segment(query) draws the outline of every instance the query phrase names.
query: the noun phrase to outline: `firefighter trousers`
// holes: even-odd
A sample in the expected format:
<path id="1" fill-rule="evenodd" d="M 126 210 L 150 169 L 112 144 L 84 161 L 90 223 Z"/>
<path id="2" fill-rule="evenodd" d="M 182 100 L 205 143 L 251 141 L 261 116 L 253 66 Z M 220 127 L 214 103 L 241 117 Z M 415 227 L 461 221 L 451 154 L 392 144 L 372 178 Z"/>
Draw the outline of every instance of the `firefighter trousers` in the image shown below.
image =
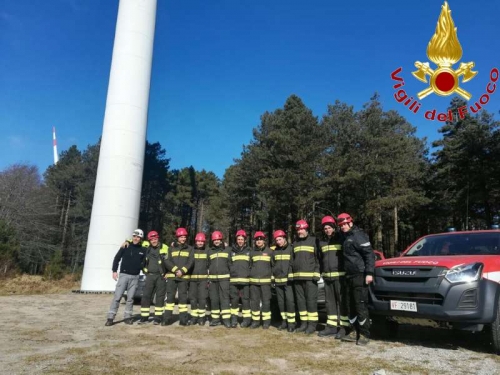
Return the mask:
<path id="1" fill-rule="evenodd" d="M 334 327 L 339 327 L 341 326 L 345 328 L 350 326 L 347 311 L 347 307 L 345 304 L 345 298 L 342 293 L 345 293 L 345 280 L 344 275 L 336 278 L 327 280 L 324 281 L 325 297 L 327 317 L 327 326 Z"/>
<path id="2" fill-rule="evenodd" d="M 349 275 L 346 276 L 346 305 L 348 309 L 348 315 L 350 324 L 362 335 L 366 337 L 369 337 L 370 322 L 368 308 L 368 285 L 365 284 L 365 275 L 360 273 L 361 274 Z"/>
<path id="3" fill-rule="evenodd" d="M 231 282 L 230 287 L 231 313 L 232 316 L 238 316 L 239 312 L 239 302 L 241 297 L 242 311 L 242 317 L 248 319 L 251 317 L 250 304 L 250 286 L 246 285 L 232 284 Z"/>
<path id="4" fill-rule="evenodd" d="M 317 322 L 318 320 L 317 304 L 318 294 L 318 286 L 316 281 L 310 280 L 295 280 L 294 284 L 296 295 L 296 302 L 298 309 L 300 317 L 301 323 L 312 322 Z"/>
<path id="5" fill-rule="evenodd" d="M 207 284 L 207 280 L 203 280 L 199 281 L 189 281 L 189 297 L 191 308 L 191 313 L 192 317 L 197 318 L 204 318 L 206 313 L 206 305 L 208 294 Z"/>
<path id="6" fill-rule="evenodd" d="M 212 320 L 218 320 L 222 317 L 223 320 L 230 320 L 230 296 L 229 298 L 230 283 L 229 279 L 225 280 L 211 280 L 209 288 L 209 294 L 211 302 L 211 312 Z"/>
<path id="7" fill-rule="evenodd" d="M 271 303 L 271 284 L 263 284 L 261 285 L 250 285 L 250 304 L 252 319 L 254 321 L 260 321 L 262 312 L 262 321 L 271 321 L 271 309 L 270 311 Z"/>
<path id="8" fill-rule="evenodd" d="M 175 304 L 175 299 L 176 291 L 178 294 L 178 299 L 179 319 L 181 323 L 185 323 L 187 320 L 187 314 L 188 290 L 188 286 L 189 282 L 187 280 L 169 279 L 167 282 L 167 298 L 165 306 L 165 317 L 169 318 L 172 316 Z"/>
<path id="9" fill-rule="evenodd" d="M 287 321 L 290 325 L 295 323 L 295 302 L 293 286 L 292 282 L 289 281 L 286 285 L 276 285 L 275 289 L 276 291 L 278 305 L 281 317 L 282 317 L 283 321 Z"/>
<path id="10" fill-rule="evenodd" d="M 158 274 L 147 274 L 142 298 L 141 301 L 141 317 L 149 317 L 150 313 L 150 307 L 152 298 L 156 293 L 155 302 L 155 317 L 161 317 L 163 313 L 164 309 L 164 304 L 166 289 L 166 282 L 162 275 Z"/>

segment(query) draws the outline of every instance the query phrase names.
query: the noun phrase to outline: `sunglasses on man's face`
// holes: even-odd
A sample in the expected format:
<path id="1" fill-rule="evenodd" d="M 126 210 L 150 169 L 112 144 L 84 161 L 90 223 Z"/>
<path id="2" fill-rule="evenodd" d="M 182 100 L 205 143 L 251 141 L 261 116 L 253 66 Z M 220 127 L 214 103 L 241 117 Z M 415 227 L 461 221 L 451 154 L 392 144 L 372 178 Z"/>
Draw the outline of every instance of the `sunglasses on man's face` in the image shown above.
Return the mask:
<path id="1" fill-rule="evenodd" d="M 134 238 L 141 238 L 141 236 L 137 235 L 133 235 Z"/>

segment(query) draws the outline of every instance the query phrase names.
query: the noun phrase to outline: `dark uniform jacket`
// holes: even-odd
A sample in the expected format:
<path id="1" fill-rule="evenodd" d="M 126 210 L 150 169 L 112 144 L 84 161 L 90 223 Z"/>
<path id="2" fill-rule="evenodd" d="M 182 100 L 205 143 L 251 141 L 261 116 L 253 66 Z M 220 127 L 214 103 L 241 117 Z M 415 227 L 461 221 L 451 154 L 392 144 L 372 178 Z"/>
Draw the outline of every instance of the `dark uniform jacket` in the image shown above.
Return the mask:
<path id="1" fill-rule="evenodd" d="M 362 230 L 356 226 L 354 226 L 347 232 L 342 234 L 343 243 L 342 247 L 345 265 L 345 270 L 347 275 L 353 275 L 363 273 L 366 275 L 373 275 L 374 271 L 375 257 L 368 235 Z"/>
<path id="2" fill-rule="evenodd" d="M 230 280 L 231 284 L 242 285 L 248 285 L 250 280 L 249 278 L 250 274 L 250 253 L 251 249 L 245 245 L 241 247 L 234 245 L 231 251 Z"/>
<path id="3" fill-rule="evenodd" d="M 191 281 L 202 281 L 208 279 L 208 258 L 207 251 L 204 246 L 203 248 L 194 248 L 193 253 L 194 260 L 194 264 L 193 269 L 191 275 Z"/>
<path id="4" fill-rule="evenodd" d="M 294 280 L 313 280 L 318 281 L 320 277 L 317 243 L 315 237 L 309 235 L 305 239 L 298 238 L 296 242 L 293 245 L 293 261 L 292 265 L 293 277 Z"/>
<path id="5" fill-rule="evenodd" d="M 225 248 L 224 244 L 217 247 L 213 245 L 208 251 L 208 258 L 209 280 L 230 280 L 230 256 L 231 250 L 229 247 Z"/>
<path id="6" fill-rule="evenodd" d="M 261 248 L 253 248 L 250 252 L 250 260 L 251 264 L 250 277 L 250 284 L 259 285 L 272 283 L 271 282 L 272 273 L 271 262 L 272 251 L 269 247 L 265 246 Z"/>
<path id="7" fill-rule="evenodd" d="M 140 243 L 136 245 L 132 243 L 127 248 L 123 247 L 119 249 L 113 260 L 112 271 L 117 272 L 119 263 L 121 259 L 120 272 L 121 273 L 132 275 L 139 275 L 145 255 L 147 249 L 143 247 Z"/>
<path id="8" fill-rule="evenodd" d="M 189 274 L 194 263 L 193 248 L 186 244 L 180 244 L 177 242 L 169 249 L 169 253 L 165 263 L 168 272 L 166 276 L 168 279 L 173 278 L 180 280 L 187 280 L 191 277 Z M 175 272 L 180 269 L 182 273 L 181 277 L 176 277 Z"/>
<path id="9" fill-rule="evenodd" d="M 293 249 L 291 244 L 287 243 L 283 248 L 277 246 L 272 253 L 272 257 L 271 262 L 275 285 L 286 285 L 288 281 L 293 279 L 292 265 L 293 253 Z"/>
<path id="10" fill-rule="evenodd" d="M 338 233 L 334 233 L 330 238 L 320 241 L 319 245 L 320 263 L 320 268 L 322 276 L 324 280 L 331 280 L 339 277 L 345 275 L 341 236 Z"/>
<path id="11" fill-rule="evenodd" d="M 165 261 L 168 255 L 168 246 L 159 242 L 157 247 L 148 246 L 147 250 L 142 267 L 144 274 L 161 274 L 162 276 L 166 274 L 167 270 L 165 265 Z"/>

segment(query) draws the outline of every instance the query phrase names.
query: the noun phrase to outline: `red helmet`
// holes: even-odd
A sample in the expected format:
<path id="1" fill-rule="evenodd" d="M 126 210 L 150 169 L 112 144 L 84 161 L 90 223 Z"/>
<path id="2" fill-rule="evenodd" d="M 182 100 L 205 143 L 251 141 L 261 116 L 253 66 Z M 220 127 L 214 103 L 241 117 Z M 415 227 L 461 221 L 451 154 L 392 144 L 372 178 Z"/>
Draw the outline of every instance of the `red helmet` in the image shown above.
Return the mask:
<path id="1" fill-rule="evenodd" d="M 176 237 L 187 236 L 188 234 L 187 230 L 184 228 L 178 228 L 176 231 Z"/>
<path id="2" fill-rule="evenodd" d="M 199 242 L 198 241 L 202 242 L 206 242 L 206 237 L 204 233 L 197 233 L 195 237 L 195 242 Z"/>
<path id="3" fill-rule="evenodd" d="M 266 237 L 265 233 L 261 231 L 257 231 L 254 235 L 254 239 L 260 238 L 261 237 L 265 239 Z"/>
<path id="4" fill-rule="evenodd" d="M 236 232 L 236 237 L 241 236 L 245 237 L 246 239 L 247 235 L 245 231 L 246 230 L 241 229 Z"/>
<path id="5" fill-rule="evenodd" d="M 344 223 L 351 223 L 352 221 L 352 219 L 350 215 L 346 213 L 342 213 L 337 217 L 337 221 L 339 225 L 343 224 Z"/>
<path id="6" fill-rule="evenodd" d="M 296 229 L 307 229 L 309 228 L 308 223 L 304 220 L 298 220 L 296 223 Z"/>
<path id="7" fill-rule="evenodd" d="M 214 231 L 211 236 L 212 241 L 215 240 L 221 240 L 223 239 L 223 235 L 222 232 L 218 231 Z"/>
<path id="8" fill-rule="evenodd" d="M 148 240 L 150 240 L 154 238 L 159 238 L 159 234 L 155 231 L 150 231 L 147 236 L 148 238 Z"/>
<path id="9" fill-rule="evenodd" d="M 335 225 L 336 223 L 335 219 L 331 216 L 326 216 L 322 218 L 321 224 L 323 225 L 327 224 L 331 226 Z"/>
<path id="10" fill-rule="evenodd" d="M 286 237 L 286 235 L 284 231 L 280 230 L 276 230 L 273 234 L 273 238 L 276 239 L 279 237 Z"/>

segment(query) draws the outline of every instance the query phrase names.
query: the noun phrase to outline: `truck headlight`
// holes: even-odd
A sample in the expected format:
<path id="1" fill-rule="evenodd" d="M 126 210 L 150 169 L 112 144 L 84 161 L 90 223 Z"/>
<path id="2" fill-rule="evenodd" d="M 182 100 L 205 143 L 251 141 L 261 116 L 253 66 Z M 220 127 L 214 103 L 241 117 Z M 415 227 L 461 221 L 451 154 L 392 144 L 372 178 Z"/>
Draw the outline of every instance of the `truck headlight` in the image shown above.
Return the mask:
<path id="1" fill-rule="evenodd" d="M 483 267 L 483 263 L 472 263 L 470 264 L 464 264 L 456 266 L 452 268 L 446 272 L 445 277 L 450 283 L 469 282 L 476 281 L 480 279 L 482 274 Z"/>

